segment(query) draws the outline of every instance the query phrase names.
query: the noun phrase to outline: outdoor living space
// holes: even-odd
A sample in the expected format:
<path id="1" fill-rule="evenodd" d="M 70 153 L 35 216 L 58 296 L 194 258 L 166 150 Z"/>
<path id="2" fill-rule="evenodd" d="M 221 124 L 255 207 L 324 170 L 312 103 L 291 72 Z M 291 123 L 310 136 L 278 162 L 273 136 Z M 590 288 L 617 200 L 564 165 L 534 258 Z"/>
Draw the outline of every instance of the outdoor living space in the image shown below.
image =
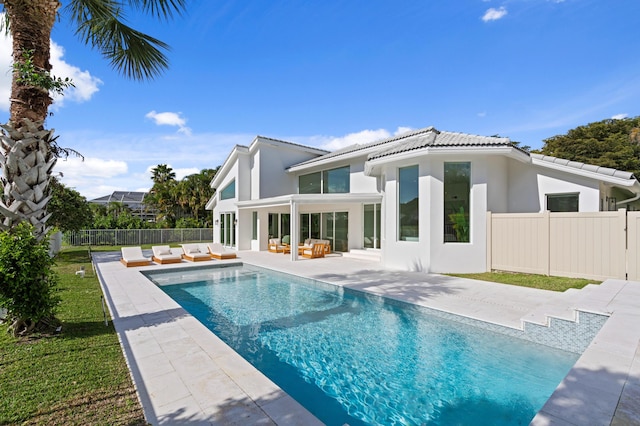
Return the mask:
<path id="1" fill-rule="evenodd" d="M 338 256 L 291 262 L 288 256 L 246 250 L 238 253 L 241 260 L 214 260 L 211 264 L 230 264 L 242 262 L 315 279 L 521 330 L 523 319 L 537 323 L 547 322 L 546 314 L 574 319 L 575 309 L 611 314 L 608 320 L 535 419 L 532 424 L 632 424 L 640 421 L 640 408 L 635 404 L 640 394 L 640 283 L 616 280 L 610 280 L 598 286 L 589 286 L 582 290 L 561 293 L 418 272 L 389 271 L 381 268 L 379 263 Z M 117 330 L 144 408 L 147 420 L 153 424 L 191 423 L 320 424 L 311 414 L 225 344 L 139 272 L 143 271 L 203 266 L 192 264 L 146 266 L 128 269 L 119 262 L 117 255 L 95 253 L 94 258 Z"/>

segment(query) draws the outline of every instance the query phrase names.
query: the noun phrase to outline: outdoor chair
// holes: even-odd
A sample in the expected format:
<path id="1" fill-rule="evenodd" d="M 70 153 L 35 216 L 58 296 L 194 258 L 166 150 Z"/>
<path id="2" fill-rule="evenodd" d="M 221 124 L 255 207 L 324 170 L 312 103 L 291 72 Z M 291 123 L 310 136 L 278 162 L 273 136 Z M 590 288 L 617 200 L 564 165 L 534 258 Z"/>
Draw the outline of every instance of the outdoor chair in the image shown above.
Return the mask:
<path id="1" fill-rule="evenodd" d="M 182 258 L 194 262 L 210 260 L 212 259 L 211 255 L 208 253 L 208 249 L 204 246 L 202 247 L 198 244 L 182 244 L 181 246 L 183 250 Z"/>
<path id="2" fill-rule="evenodd" d="M 219 243 L 207 243 L 208 252 L 212 258 L 220 260 L 227 259 L 233 259 L 237 257 L 235 252 L 230 251 L 225 249 L 223 245 Z"/>
<path id="3" fill-rule="evenodd" d="M 163 245 L 161 246 L 152 246 L 153 255 L 152 260 L 157 263 L 161 264 L 180 263 L 182 260 L 181 255 L 173 253 L 169 245 Z"/>
<path id="4" fill-rule="evenodd" d="M 274 253 L 282 253 L 284 250 L 284 245 L 282 245 L 279 238 L 271 238 L 273 239 L 269 239 L 268 246 L 268 251 Z"/>
<path id="5" fill-rule="evenodd" d="M 142 252 L 141 247 L 122 247 L 121 250 L 122 258 L 119 260 L 127 267 L 147 266 L 151 264 L 151 259 L 144 256 Z"/>
<path id="6" fill-rule="evenodd" d="M 312 259 L 313 258 L 319 258 L 324 257 L 325 251 L 325 244 L 319 243 L 313 243 L 310 248 L 303 249 L 301 255 L 302 256 L 306 258 Z"/>

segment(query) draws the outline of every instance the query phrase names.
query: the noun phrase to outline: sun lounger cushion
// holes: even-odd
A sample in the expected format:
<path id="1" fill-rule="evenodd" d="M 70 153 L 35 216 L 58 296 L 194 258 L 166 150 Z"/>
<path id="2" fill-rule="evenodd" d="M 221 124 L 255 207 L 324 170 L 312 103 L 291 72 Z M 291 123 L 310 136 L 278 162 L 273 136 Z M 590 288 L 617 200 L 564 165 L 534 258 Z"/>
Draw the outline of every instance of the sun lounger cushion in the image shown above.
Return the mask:
<path id="1" fill-rule="evenodd" d="M 153 256 L 153 261 L 161 264 L 174 263 L 181 263 L 182 258 L 179 254 L 175 254 L 172 252 L 170 247 L 165 245 L 165 246 L 152 246 Z"/>
<path id="2" fill-rule="evenodd" d="M 229 259 L 236 258 L 236 253 L 232 251 L 225 249 L 223 245 L 219 243 L 208 243 L 207 245 L 208 251 L 211 256 L 216 259 Z"/>
<path id="3" fill-rule="evenodd" d="M 151 260 L 143 255 L 141 247 L 122 247 L 121 249 L 122 257 L 120 261 L 126 266 L 128 267 L 145 266 L 150 264 Z"/>

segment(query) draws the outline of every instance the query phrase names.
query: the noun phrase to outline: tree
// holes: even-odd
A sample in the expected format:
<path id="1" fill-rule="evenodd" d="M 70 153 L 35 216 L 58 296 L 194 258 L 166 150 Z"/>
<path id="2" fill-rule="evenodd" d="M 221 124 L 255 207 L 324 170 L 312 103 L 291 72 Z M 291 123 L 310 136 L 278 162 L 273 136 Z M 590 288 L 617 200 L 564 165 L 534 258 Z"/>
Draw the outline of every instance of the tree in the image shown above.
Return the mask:
<path id="1" fill-rule="evenodd" d="M 172 168 L 165 164 L 160 164 L 151 170 L 152 174 L 152 181 L 156 184 L 160 184 L 175 180 L 176 175 Z"/>
<path id="2" fill-rule="evenodd" d="M 5 28 L 12 36 L 12 52 L 13 66 L 9 122 L 1 126 L 0 143 L 0 186 L 2 190 L 0 197 L 0 229 L 7 242 L 19 240 L 23 221 L 30 225 L 30 231 L 38 241 L 44 242 L 48 229 L 46 223 L 50 216 L 46 210 L 51 197 L 51 172 L 58 158 L 76 151 L 59 147 L 52 131 L 44 128 L 51 100 L 50 91 L 61 93 L 73 83 L 51 76 L 50 39 L 53 26 L 64 14 L 77 29 L 76 33 L 84 43 L 98 50 L 124 76 L 138 80 L 152 79 L 168 66 L 168 61 L 163 52 L 168 46 L 159 40 L 131 28 L 123 21 L 126 10 L 131 10 L 149 14 L 157 18 L 169 18 L 183 11 L 187 0 L 70 0 L 60 15 L 60 0 L 0 0 L 6 17 Z M 16 277 L 33 277 L 20 282 L 28 296 L 25 301 L 51 300 L 51 286 L 38 284 L 37 270 L 27 262 L 14 262 Z M 46 317 L 40 310 L 22 309 L 11 314 L 20 316 L 16 319 L 17 325 Z M 18 302 L 4 299 L 5 306 L 13 306 Z M 51 303 L 46 306 L 52 314 L 56 303 Z M 51 265 L 42 263 L 45 269 Z M 13 278 L 3 276 L 1 280 Z"/>
<path id="3" fill-rule="evenodd" d="M 45 130 L 44 123 L 52 101 L 50 91 L 61 92 L 72 83 L 51 76 L 50 51 L 50 39 L 53 26 L 61 15 L 68 17 L 77 29 L 76 33 L 84 43 L 96 49 L 119 71 L 127 77 L 139 80 L 150 79 L 156 76 L 168 66 L 168 61 L 163 52 L 168 46 L 159 40 L 129 27 L 123 19 L 125 12 L 124 7 L 160 18 L 169 18 L 184 11 L 186 0 L 104 0 L 100 1 L 80 0 L 71 0 L 59 15 L 61 4 L 59 0 L 1 0 L 1 4 L 6 14 L 6 24 L 13 39 L 12 54 L 14 66 L 12 78 L 10 117 L 0 136 L 0 164 L 2 168 L 1 183 L 4 190 L 0 200 L 1 229 L 8 231 L 22 221 L 27 221 L 34 225 L 36 237 L 43 239 L 47 232 L 46 222 L 48 218 L 46 208 L 51 196 L 50 191 L 51 171 L 57 159 L 74 151 L 58 146 L 52 130 Z"/>
<path id="4" fill-rule="evenodd" d="M 47 209 L 51 214 L 48 224 L 58 228 L 63 232 L 70 231 L 77 231 L 93 224 L 93 213 L 87 200 L 78 192 L 73 189 L 67 187 L 55 178 L 52 178 L 51 182 L 52 196 Z"/>
<path id="5" fill-rule="evenodd" d="M 621 119 L 608 119 L 587 124 L 568 131 L 566 135 L 557 135 L 544 140 L 544 146 L 538 153 L 580 162 L 632 172 L 635 176 L 640 177 L 640 117 Z"/>

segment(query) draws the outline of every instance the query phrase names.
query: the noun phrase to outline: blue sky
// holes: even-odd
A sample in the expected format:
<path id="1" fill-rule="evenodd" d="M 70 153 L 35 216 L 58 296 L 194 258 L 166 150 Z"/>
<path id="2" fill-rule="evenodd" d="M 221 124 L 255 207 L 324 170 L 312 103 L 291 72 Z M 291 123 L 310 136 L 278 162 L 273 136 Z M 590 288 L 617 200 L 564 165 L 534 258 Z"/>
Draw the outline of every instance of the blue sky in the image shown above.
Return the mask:
<path id="1" fill-rule="evenodd" d="M 538 149 L 545 139 L 589 122 L 640 115 L 640 31 L 637 27 L 640 0 L 412 0 L 392 1 L 364 0 L 337 1 L 273 0 L 192 0 L 185 15 L 168 22 L 158 22 L 129 11 L 129 24 L 170 44 L 170 69 L 152 82 L 134 82 L 119 76 L 100 55 L 77 41 L 66 18 L 57 23 L 52 36 L 54 76 L 71 76 L 77 86 L 56 102 L 46 126 L 56 129 L 60 145 L 78 150 L 86 159 L 59 160 L 55 170 L 63 173 L 62 182 L 90 199 L 119 190 L 147 190 L 152 186 L 149 170 L 159 164 L 169 164 L 180 177 L 222 164 L 234 144 L 249 144 L 256 134 L 329 149 L 384 138 L 402 131 L 432 126 L 440 130 L 507 137 Z M 0 43 L 0 66 L 8 71 L 0 74 L 0 121 L 8 121 L 10 48 L 6 41 Z"/>

